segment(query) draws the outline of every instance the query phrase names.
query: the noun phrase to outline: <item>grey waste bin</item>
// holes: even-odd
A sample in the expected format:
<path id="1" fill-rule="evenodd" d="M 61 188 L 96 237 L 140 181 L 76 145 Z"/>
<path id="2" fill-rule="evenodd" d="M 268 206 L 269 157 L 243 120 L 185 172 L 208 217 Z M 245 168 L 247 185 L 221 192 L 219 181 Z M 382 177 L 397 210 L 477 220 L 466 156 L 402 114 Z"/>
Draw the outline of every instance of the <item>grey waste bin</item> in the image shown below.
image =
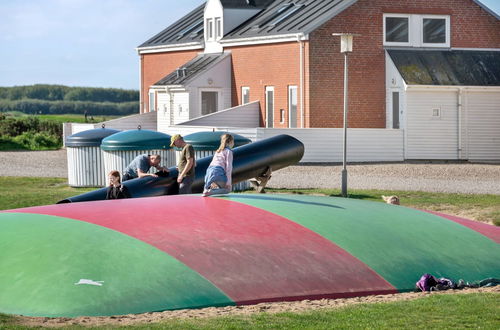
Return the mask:
<path id="1" fill-rule="evenodd" d="M 240 135 L 222 131 L 205 131 L 203 132 L 198 132 L 187 135 L 184 137 L 184 141 L 192 145 L 195 150 L 195 156 L 197 159 L 212 156 L 219 147 L 220 145 L 220 140 L 222 135 L 228 133 L 232 135 L 234 139 L 234 147 L 238 147 L 252 142 L 247 138 Z M 239 183 L 232 186 L 232 191 L 242 191 L 250 188 L 251 186 L 248 181 L 244 181 Z"/>
<path id="2" fill-rule="evenodd" d="M 124 170 L 137 155 L 144 154 L 159 154 L 162 159 L 160 165 L 164 167 L 170 167 L 175 165 L 175 153 L 170 146 L 170 135 L 150 130 L 136 129 L 138 130 L 131 130 L 123 131 L 103 140 L 100 147 L 103 153 L 105 171 L 108 173 L 113 170 L 118 170 L 123 175 Z M 149 173 L 154 173 L 157 169 L 151 168 Z"/>
<path id="3" fill-rule="evenodd" d="M 120 131 L 112 129 L 108 129 L 104 128 L 93 129 L 80 132 L 67 137 L 65 143 L 67 152 L 68 174 L 68 182 L 71 187 L 101 187 L 107 184 L 106 174 L 104 167 L 104 163 L 100 145 L 103 139 Z"/>

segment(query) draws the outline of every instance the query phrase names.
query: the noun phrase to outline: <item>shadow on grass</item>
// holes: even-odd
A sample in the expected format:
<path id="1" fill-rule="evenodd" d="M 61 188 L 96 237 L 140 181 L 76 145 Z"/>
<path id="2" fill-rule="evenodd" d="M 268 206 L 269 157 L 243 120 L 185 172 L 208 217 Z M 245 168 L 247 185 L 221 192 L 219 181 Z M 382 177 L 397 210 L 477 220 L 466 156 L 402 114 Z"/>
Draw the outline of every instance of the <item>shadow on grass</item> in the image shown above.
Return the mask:
<path id="1" fill-rule="evenodd" d="M 271 197 L 268 195 L 265 197 L 254 194 L 256 195 L 242 195 L 237 197 L 241 199 L 246 199 L 263 200 L 267 201 L 271 200 L 281 202 L 287 202 L 300 204 L 311 205 L 321 206 L 333 208 L 338 208 L 343 209 L 343 207 L 337 206 L 330 204 L 314 202 L 307 201 L 303 201 L 292 199 L 281 197 L 279 195 L 275 195 Z"/>
<path id="2" fill-rule="evenodd" d="M 23 145 L 19 143 L 15 142 L 10 139 L 6 138 L 0 138 L 0 151 L 23 151 L 30 150 Z"/>

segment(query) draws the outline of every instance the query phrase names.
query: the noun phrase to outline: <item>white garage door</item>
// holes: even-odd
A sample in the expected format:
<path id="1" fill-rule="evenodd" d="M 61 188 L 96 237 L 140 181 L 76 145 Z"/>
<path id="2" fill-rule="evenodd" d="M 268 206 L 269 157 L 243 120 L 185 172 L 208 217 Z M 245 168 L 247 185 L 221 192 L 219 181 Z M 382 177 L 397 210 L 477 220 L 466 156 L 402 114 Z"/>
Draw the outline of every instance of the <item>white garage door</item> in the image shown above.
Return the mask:
<path id="1" fill-rule="evenodd" d="M 494 160 L 500 160 L 500 92 L 481 92 L 471 91 L 466 93 L 466 114 L 468 150 L 468 159 L 477 161 Z"/>
<path id="2" fill-rule="evenodd" d="M 407 106 L 405 156 L 406 159 L 432 159 L 451 160 L 458 159 L 458 143 L 457 92 L 453 91 L 444 91 L 407 91 Z"/>

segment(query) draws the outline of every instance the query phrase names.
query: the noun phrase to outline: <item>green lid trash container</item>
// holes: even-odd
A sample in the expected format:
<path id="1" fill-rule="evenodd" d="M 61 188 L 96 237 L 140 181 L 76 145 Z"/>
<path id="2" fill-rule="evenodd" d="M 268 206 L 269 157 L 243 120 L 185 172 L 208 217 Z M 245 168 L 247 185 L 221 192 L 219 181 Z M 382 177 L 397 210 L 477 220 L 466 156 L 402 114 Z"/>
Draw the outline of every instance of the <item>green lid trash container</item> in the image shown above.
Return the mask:
<path id="1" fill-rule="evenodd" d="M 107 182 L 104 167 L 104 162 L 102 153 L 100 147 L 102 140 L 121 131 L 103 127 L 100 128 L 82 131 L 67 137 L 65 142 L 67 153 L 68 175 L 68 182 L 71 187 L 103 187 Z"/>
<path id="2" fill-rule="evenodd" d="M 170 135 L 164 133 L 138 128 L 140 129 L 123 131 L 107 138 L 103 139 L 100 147 L 103 153 L 105 169 L 105 172 L 108 173 L 113 170 L 118 170 L 122 175 L 125 169 L 136 156 L 143 154 L 160 154 L 161 160 L 160 166 L 167 167 L 175 166 L 175 153 L 170 146 Z M 150 173 L 156 172 L 156 168 L 151 168 Z"/>

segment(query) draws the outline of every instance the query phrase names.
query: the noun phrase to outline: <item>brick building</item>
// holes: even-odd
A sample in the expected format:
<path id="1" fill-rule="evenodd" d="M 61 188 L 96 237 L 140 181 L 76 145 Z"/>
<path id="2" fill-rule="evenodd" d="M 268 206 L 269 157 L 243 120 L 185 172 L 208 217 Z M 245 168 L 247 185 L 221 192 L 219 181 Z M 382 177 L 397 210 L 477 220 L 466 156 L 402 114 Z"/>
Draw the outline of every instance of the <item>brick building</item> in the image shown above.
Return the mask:
<path id="1" fill-rule="evenodd" d="M 424 149 L 436 142 L 434 138 L 422 143 L 430 135 L 418 128 L 435 125 L 434 130 L 443 131 L 447 125 L 456 126 L 450 134 L 459 136 L 445 147 L 459 152 L 450 158 L 462 159 L 460 152 L 469 141 L 461 142 L 469 131 L 468 118 L 484 117 L 492 126 L 490 144 L 500 144 L 500 105 L 500 18 L 478 0 L 209 0 L 138 47 L 141 64 L 141 113 L 158 110 L 158 119 L 173 125 L 254 101 L 259 103 L 259 126 L 278 128 L 316 128 L 341 127 L 343 116 L 343 74 L 344 58 L 340 51 L 340 40 L 331 33 L 356 33 L 353 52 L 349 54 L 349 128 L 389 128 L 404 129 L 407 136 L 410 118 L 416 118 L 416 148 Z M 419 112 L 439 114 L 439 123 L 426 117 L 418 122 L 414 112 L 419 98 L 415 86 L 436 92 L 431 95 L 437 101 Z M 450 103 L 487 98 L 489 104 L 472 117 L 473 111 L 458 107 L 447 111 L 446 97 Z M 454 96 L 439 96 L 445 90 L 457 89 Z M 476 79 L 458 79 L 469 74 L 469 67 Z M 451 123 L 445 124 L 447 115 L 459 118 Z M 492 152 L 500 159 L 500 147 Z M 428 80 L 409 79 L 428 75 Z M 430 158 L 417 152 L 415 158 Z M 398 55 L 400 50 L 408 52 L 403 57 Z M 483 95 L 471 95 L 479 90 Z M 496 108 L 492 115 L 490 107 Z"/>

